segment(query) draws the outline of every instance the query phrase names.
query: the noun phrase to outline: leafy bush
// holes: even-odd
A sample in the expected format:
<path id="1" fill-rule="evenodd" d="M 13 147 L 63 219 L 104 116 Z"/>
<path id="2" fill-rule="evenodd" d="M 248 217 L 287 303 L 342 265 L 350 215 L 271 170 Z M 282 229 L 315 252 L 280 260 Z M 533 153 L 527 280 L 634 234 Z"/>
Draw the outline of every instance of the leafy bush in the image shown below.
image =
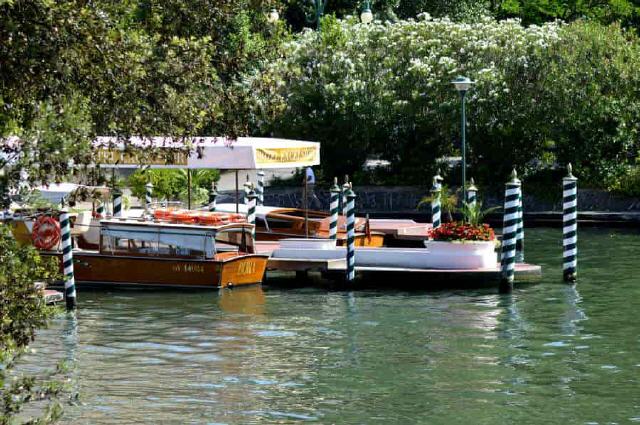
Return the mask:
<path id="1" fill-rule="evenodd" d="M 45 306 L 43 297 L 36 292 L 34 282 L 47 280 L 56 276 L 57 264 L 53 261 L 47 261 L 39 256 L 32 246 L 19 246 L 7 226 L 0 225 L 0 386 L 2 393 L 0 400 L 0 424 L 15 423 L 11 420 L 19 413 L 26 402 L 45 399 L 55 396 L 62 388 L 58 385 L 38 381 L 32 377 L 25 377 L 9 383 L 9 373 L 15 361 L 34 338 L 36 329 L 44 326 L 52 310 Z M 59 409 L 53 408 L 46 414 L 50 417 L 56 415 Z"/>
<path id="2" fill-rule="evenodd" d="M 153 193 L 153 197 L 157 199 L 178 200 L 187 201 L 187 171 L 183 169 L 154 169 L 150 170 L 138 170 L 128 178 L 128 184 L 132 191 L 133 195 L 141 199 L 145 198 L 147 182 L 151 181 L 154 186 Z M 218 170 L 192 170 L 191 174 L 192 182 L 192 205 L 202 204 L 207 201 L 209 191 L 213 182 L 219 180 L 220 174 Z"/>
<path id="3" fill-rule="evenodd" d="M 515 165 L 525 177 L 545 164 L 573 162 L 584 181 L 601 182 L 619 173 L 632 152 L 639 129 L 640 99 L 636 91 L 640 84 L 640 49 L 636 36 L 617 27 L 585 22 L 524 27 L 516 20 L 497 21 L 487 18 L 469 24 L 425 17 L 421 20 L 363 25 L 354 19 L 341 21 L 326 18 L 322 33 L 304 32 L 283 47 L 283 58 L 267 65 L 262 73 L 248 76 L 246 86 L 254 95 L 252 106 L 255 132 L 322 141 L 324 176 L 351 174 L 360 169 L 367 156 L 375 155 L 392 163 L 389 176 L 407 183 L 424 183 L 435 171 L 437 158 L 459 153 L 460 99 L 449 82 L 459 75 L 467 75 L 477 82 L 467 95 L 468 127 L 467 137 L 469 173 L 480 182 L 507 176 Z"/>

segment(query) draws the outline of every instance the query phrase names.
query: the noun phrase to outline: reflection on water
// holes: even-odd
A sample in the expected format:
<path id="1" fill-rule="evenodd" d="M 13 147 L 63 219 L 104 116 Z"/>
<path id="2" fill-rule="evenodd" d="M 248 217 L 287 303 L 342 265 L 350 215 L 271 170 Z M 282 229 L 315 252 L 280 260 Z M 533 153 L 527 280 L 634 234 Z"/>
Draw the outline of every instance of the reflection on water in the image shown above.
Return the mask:
<path id="1" fill-rule="evenodd" d="M 235 288 L 218 292 L 80 291 L 77 321 L 63 316 L 37 336 L 35 353 L 23 358 L 22 370 L 35 373 L 63 359 L 73 364 L 68 374 L 80 396 L 77 405 L 66 406 L 64 424 L 189 423 L 267 424 L 311 422 L 331 424 L 392 423 L 621 423 L 640 420 L 640 332 L 635 324 L 639 305 L 640 279 L 634 267 L 640 248 L 636 235 L 622 232 L 581 231 L 580 283 L 574 288 L 561 283 L 560 230 L 527 230 L 527 260 L 543 264 L 545 276 L 543 283 L 518 287 L 512 295 L 500 295 L 492 290 L 427 292 L 362 291 L 335 292 L 313 289 Z"/>

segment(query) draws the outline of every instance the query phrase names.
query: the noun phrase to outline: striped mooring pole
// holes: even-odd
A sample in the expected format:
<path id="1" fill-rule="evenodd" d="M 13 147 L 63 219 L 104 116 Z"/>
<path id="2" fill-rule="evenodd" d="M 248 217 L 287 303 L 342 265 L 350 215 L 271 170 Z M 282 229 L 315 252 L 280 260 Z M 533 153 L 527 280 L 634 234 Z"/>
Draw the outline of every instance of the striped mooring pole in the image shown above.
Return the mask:
<path id="1" fill-rule="evenodd" d="M 567 167 L 568 174 L 563 179 L 563 277 L 565 282 L 575 282 L 577 278 L 577 179 L 572 173 L 572 167 L 569 163 Z"/>
<path id="2" fill-rule="evenodd" d="M 214 212 L 216 209 L 216 202 L 218 194 L 215 182 L 213 182 L 211 188 L 209 192 L 208 203 L 209 201 L 209 211 Z"/>
<path id="3" fill-rule="evenodd" d="M 350 186 L 346 194 L 347 200 L 347 248 L 346 252 L 347 268 L 346 281 L 351 282 L 355 280 L 355 203 L 356 195 Z"/>
<path id="4" fill-rule="evenodd" d="M 64 287 L 64 294 L 67 312 L 76 309 L 76 294 L 74 274 L 73 258 L 70 221 L 67 207 L 63 207 L 60 215 L 61 235 L 61 239 L 63 259 Z"/>
<path id="5" fill-rule="evenodd" d="M 104 202 L 100 199 L 99 201 L 98 199 L 98 204 L 96 210 L 97 219 L 98 218 L 105 218 L 105 206 Z"/>
<path id="6" fill-rule="evenodd" d="M 260 170 L 257 173 L 257 182 L 256 193 L 258 197 L 257 200 L 257 205 L 261 205 L 260 206 L 264 205 L 264 189 L 265 185 L 264 182 L 265 178 L 265 174 L 264 171 Z"/>
<path id="7" fill-rule="evenodd" d="M 338 180 L 336 176 L 333 186 L 330 189 L 330 216 L 329 237 L 334 240 L 337 239 L 338 222 L 340 210 L 339 206 L 341 194 L 341 189 L 338 185 Z"/>
<path id="8" fill-rule="evenodd" d="M 517 176 L 515 169 L 511 173 L 511 180 L 506 184 L 504 208 L 501 256 L 501 278 L 499 290 L 504 293 L 512 291 L 515 271 L 516 237 L 518 226 L 518 211 L 521 183 Z"/>
<path id="9" fill-rule="evenodd" d="M 113 192 L 113 217 L 122 217 L 122 193 L 119 189 L 115 189 Z"/>
<path id="10" fill-rule="evenodd" d="M 249 185 L 249 194 L 247 195 L 248 203 L 247 221 L 254 226 L 252 230 L 252 234 L 254 238 L 256 233 L 255 229 L 256 217 L 256 207 L 258 196 L 254 190 L 253 185 Z"/>
<path id="11" fill-rule="evenodd" d="M 249 194 L 252 189 L 253 186 L 250 180 L 248 173 L 246 177 L 246 181 L 244 184 L 244 204 L 247 205 L 248 205 L 248 198 Z"/>
<path id="12" fill-rule="evenodd" d="M 467 204 L 472 207 L 475 207 L 477 203 L 477 195 L 478 189 L 476 186 L 473 178 L 471 178 L 470 181 L 470 185 L 467 189 Z"/>
<path id="13" fill-rule="evenodd" d="M 152 210 L 151 209 L 152 204 L 153 188 L 153 184 L 149 181 L 145 186 L 146 191 L 145 194 L 145 209 L 148 211 Z"/>
<path id="14" fill-rule="evenodd" d="M 342 203 L 342 213 L 346 218 L 347 214 L 347 194 L 350 189 L 349 179 L 349 175 L 345 175 L 344 183 L 342 186 L 342 195 L 341 199 Z"/>
<path id="15" fill-rule="evenodd" d="M 443 179 L 439 172 L 433 178 L 433 182 L 431 192 L 432 196 L 431 197 L 432 229 L 438 228 L 441 224 L 441 189 L 442 187 L 441 182 Z"/>
<path id="16" fill-rule="evenodd" d="M 523 194 L 522 183 L 521 183 L 519 192 L 518 207 L 518 218 L 516 236 L 516 263 L 524 263 L 524 232 L 523 209 Z"/>

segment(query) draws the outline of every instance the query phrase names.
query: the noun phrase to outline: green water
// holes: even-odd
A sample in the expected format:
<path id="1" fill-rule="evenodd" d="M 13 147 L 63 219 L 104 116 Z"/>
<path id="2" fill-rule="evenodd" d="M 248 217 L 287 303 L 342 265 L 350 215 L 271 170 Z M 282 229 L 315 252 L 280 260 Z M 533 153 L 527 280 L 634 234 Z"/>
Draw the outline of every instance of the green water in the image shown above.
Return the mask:
<path id="1" fill-rule="evenodd" d="M 637 232 L 610 230 L 580 230 L 579 283 L 575 288 L 561 283 L 560 259 L 560 229 L 526 229 L 526 253 L 528 261 L 543 265 L 544 279 L 538 284 L 517 287 L 512 295 L 499 295 L 493 289 L 428 292 L 373 291 L 331 292 L 317 289 L 249 288 L 199 293 L 116 291 L 79 291 L 78 322 L 63 317 L 54 321 L 49 329 L 41 331 L 32 347 L 37 350 L 23 359 L 21 370 L 35 372 L 64 358 L 74 365 L 68 376 L 80 402 L 65 407 L 64 424 L 192 423 L 263 424 L 313 422 L 327 424 L 475 424 L 524 423 L 602 424 L 640 422 L 640 332 L 637 321 L 640 304 L 640 238 Z"/>

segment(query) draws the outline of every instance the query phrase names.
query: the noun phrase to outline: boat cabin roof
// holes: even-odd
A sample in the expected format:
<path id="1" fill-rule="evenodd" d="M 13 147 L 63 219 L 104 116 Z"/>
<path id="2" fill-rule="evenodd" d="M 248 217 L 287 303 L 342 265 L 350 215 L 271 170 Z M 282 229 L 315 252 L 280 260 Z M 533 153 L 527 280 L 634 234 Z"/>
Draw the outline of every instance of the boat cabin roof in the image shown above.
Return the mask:
<path id="1" fill-rule="evenodd" d="M 217 225 L 194 224 L 174 223 L 159 221 L 148 221 L 124 219 L 112 219 L 100 220 L 101 226 L 105 229 L 109 229 L 117 227 L 120 228 L 124 227 L 133 231 L 139 230 L 146 231 L 152 230 L 162 232 L 162 230 L 173 231 L 181 229 L 188 230 L 190 234 L 198 233 L 199 230 L 202 234 L 211 234 L 233 229 L 240 229 L 244 228 L 250 230 L 254 225 L 247 223 L 233 223 Z"/>

